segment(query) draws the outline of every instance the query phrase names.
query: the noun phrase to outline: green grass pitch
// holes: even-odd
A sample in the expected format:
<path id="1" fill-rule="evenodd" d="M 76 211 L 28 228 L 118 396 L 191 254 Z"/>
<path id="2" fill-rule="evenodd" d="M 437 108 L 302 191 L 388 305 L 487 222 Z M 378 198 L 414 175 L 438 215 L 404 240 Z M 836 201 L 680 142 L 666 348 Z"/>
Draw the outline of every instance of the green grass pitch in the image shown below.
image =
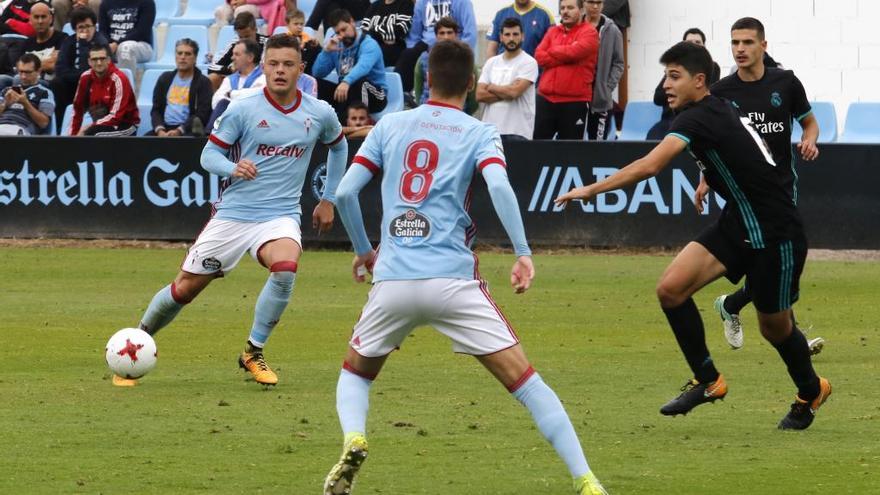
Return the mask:
<path id="1" fill-rule="evenodd" d="M 0 248 L 0 493 L 91 494 L 316 494 L 340 451 L 341 435 L 335 413 L 335 385 L 350 331 L 369 290 L 350 281 L 350 253 L 308 251 L 302 259 L 294 297 L 265 354 L 280 376 L 280 385 L 267 391 L 247 380 L 235 363 L 250 327 L 253 305 L 266 274 L 247 258 L 228 278 L 217 281 L 158 336 L 159 366 L 134 389 L 112 388 L 103 355 L 105 342 L 116 329 L 135 325 L 153 293 L 171 280 L 184 253 L 174 249 Z M 718 319 L 709 310 L 715 296 L 731 288 L 722 280 L 698 295 L 713 356 L 731 386 L 726 401 L 702 406 L 686 417 L 663 418 L 657 410 L 688 378 L 687 368 L 654 297 L 654 285 L 669 257 L 586 254 L 536 255 L 537 278 L 528 294 L 515 296 L 506 281 L 512 255 L 482 254 L 481 267 L 496 299 L 516 328 L 533 364 L 566 404 L 593 469 L 613 494 L 695 494 L 880 493 L 880 401 L 876 390 L 880 336 L 880 262 L 808 262 L 797 309 L 801 323 L 829 341 L 815 363 L 817 370 L 832 380 L 835 392 L 806 432 L 781 432 L 775 429 L 795 393 L 776 351 L 759 337 L 751 308 L 744 313 L 746 346 L 737 352 L 726 348 Z M 372 447 L 355 490 L 355 494 L 567 494 L 571 490 L 566 468 L 536 431 L 527 412 L 471 358 L 453 354 L 442 335 L 420 328 L 390 360 L 372 389 L 368 434 Z"/>

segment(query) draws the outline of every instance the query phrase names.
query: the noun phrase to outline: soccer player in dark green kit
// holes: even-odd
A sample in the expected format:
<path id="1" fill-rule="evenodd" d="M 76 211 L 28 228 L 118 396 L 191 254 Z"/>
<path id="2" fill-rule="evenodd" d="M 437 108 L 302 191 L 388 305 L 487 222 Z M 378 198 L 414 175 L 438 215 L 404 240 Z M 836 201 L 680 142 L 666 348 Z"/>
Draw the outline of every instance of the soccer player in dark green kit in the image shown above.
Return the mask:
<path id="1" fill-rule="evenodd" d="M 763 60 L 767 44 L 763 25 L 758 19 L 748 17 L 737 20 L 731 27 L 731 49 L 738 70 L 711 86 L 712 94 L 730 100 L 736 104 L 742 113 L 749 117 L 760 135 L 765 141 L 777 164 L 776 168 L 795 205 L 798 199 L 797 176 L 795 168 L 795 155 L 792 150 L 791 135 L 793 120 L 797 120 L 803 129 L 802 137 L 797 146 L 803 160 L 812 161 L 820 154 L 816 144 L 819 133 L 819 125 L 813 113 L 802 84 L 792 71 L 765 67 Z M 743 346 L 743 337 L 740 312 L 752 299 L 748 285 L 745 285 L 732 294 L 719 296 L 715 301 L 714 307 L 722 319 L 725 337 L 732 348 L 737 349 Z M 702 212 L 703 200 L 710 189 L 703 179 L 694 198 L 698 210 Z M 807 341 L 813 355 L 821 352 L 825 342 L 820 336 Z"/>
<path id="2" fill-rule="evenodd" d="M 656 288 L 658 299 L 693 375 L 679 394 L 659 410 L 664 415 L 686 414 L 701 404 L 723 398 L 727 393 L 727 384 L 715 366 L 706 344 L 703 322 L 692 296 L 703 287 L 723 276 L 736 284 L 744 275 L 751 290 L 761 333 L 777 350 L 797 388 L 797 396 L 788 413 L 779 423 L 779 429 L 805 429 L 810 426 L 818 409 L 831 393 L 831 383 L 814 372 L 806 339 L 793 323 L 790 308 L 799 296 L 799 278 L 806 258 L 807 246 L 799 213 L 776 170 L 777 163 L 747 116 L 741 114 L 732 102 L 710 94 L 707 82 L 713 60 L 706 49 L 692 43 L 680 42 L 665 52 L 659 61 L 666 66 L 664 87 L 670 107 L 678 112 L 666 137 L 650 152 L 604 180 L 571 190 L 554 200 L 560 206 L 574 200 L 587 201 L 602 193 L 629 186 L 656 175 L 679 153 L 686 150 L 692 155 L 710 187 L 728 201 L 717 221 L 682 249 L 663 274 Z"/>

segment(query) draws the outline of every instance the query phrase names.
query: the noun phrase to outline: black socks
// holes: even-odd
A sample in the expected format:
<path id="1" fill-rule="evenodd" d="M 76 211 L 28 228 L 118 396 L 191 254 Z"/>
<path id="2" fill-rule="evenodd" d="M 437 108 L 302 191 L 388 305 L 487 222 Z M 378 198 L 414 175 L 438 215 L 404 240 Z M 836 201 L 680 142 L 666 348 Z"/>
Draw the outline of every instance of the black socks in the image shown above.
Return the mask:
<path id="1" fill-rule="evenodd" d="M 688 364 L 693 372 L 696 379 L 702 383 L 708 383 L 718 379 L 719 373 L 715 367 L 706 345 L 704 328 L 702 320 L 693 298 L 688 298 L 683 304 L 674 308 L 662 308 Z"/>

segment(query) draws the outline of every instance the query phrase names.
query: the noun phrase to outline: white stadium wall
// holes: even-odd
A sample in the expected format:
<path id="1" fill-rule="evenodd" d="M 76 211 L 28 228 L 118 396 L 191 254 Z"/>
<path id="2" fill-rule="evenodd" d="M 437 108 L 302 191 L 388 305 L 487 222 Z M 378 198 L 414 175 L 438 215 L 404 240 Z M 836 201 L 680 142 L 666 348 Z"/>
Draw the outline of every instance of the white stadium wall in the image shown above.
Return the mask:
<path id="1" fill-rule="evenodd" d="M 843 126 L 847 106 L 853 101 L 880 101 L 880 0 L 741 0 L 734 2 L 723 0 L 629 0 L 633 23 L 628 33 L 629 77 L 629 100 L 650 100 L 662 73 L 658 60 L 663 51 L 675 42 L 680 41 L 682 33 L 690 27 L 699 27 L 707 34 L 707 46 L 726 75 L 733 64 L 729 48 L 729 27 L 737 19 L 744 16 L 758 17 L 766 26 L 769 53 L 787 68 L 793 70 L 803 82 L 810 100 L 832 101 L 837 109 L 839 130 Z M 482 28 L 488 26 L 499 8 L 510 4 L 513 0 L 474 0 L 477 19 Z M 557 2 L 543 1 L 552 11 L 557 12 Z"/>

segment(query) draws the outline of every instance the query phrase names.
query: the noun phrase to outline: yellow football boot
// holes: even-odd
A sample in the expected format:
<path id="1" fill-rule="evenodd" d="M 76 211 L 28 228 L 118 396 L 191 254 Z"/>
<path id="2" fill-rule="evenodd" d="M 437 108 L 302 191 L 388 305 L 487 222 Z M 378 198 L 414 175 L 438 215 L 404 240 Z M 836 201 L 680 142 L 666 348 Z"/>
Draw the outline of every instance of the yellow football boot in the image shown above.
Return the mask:
<path id="1" fill-rule="evenodd" d="M 324 495 L 351 495 L 354 483 L 354 478 L 367 456 L 368 451 L 368 447 L 366 439 L 363 434 L 356 433 L 346 437 L 342 454 L 340 460 L 331 470 L 325 480 L 323 492 Z"/>
<path id="2" fill-rule="evenodd" d="M 602 485 L 593 473 L 590 472 L 579 478 L 574 480 L 575 492 L 578 495 L 609 495 Z"/>
<path id="3" fill-rule="evenodd" d="M 261 352 L 257 353 L 242 352 L 239 358 L 239 366 L 244 369 L 252 375 L 257 383 L 264 385 L 276 385 L 278 381 L 278 377 L 271 369 L 266 362 Z"/>

